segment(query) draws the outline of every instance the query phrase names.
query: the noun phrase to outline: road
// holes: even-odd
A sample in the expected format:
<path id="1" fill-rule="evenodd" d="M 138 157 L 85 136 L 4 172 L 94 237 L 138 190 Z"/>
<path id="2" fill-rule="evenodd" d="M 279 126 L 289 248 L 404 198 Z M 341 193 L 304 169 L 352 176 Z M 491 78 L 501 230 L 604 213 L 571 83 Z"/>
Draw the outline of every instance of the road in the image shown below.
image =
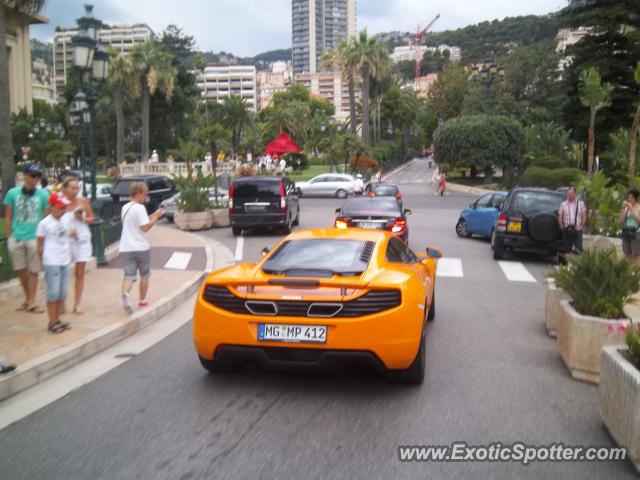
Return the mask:
<path id="1" fill-rule="evenodd" d="M 572 380 L 563 366 L 554 340 L 546 336 L 544 325 L 544 273 L 554 268 L 543 259 L 516 257 L 507 265 L 493 261 L 487 241 L 458 238 L 453 230 L 460 210 L 471 202 L 472 196 L 454 193 L 444 197 L 434 197 L 427 180 L 431 176 L 424 162 L 416 162 L 393 176 L 404 192 L 405 206 L 413 211 L 410 221 L 410 245 L 419 252 L 429 245 L 443 250 L 447 264 L 437 282 L 437 318 L 428 331 L 426 379 L 421 387 L 393 384 L 371 375 L 307 375 L 288 373 L 266 373 L 254 368 L 232 376 L 209 376 L 200 366 L 192 347 L 189 324 L 182 327 L 151 348 L 68 395 L 0 431 L 0 471 L 5 479 L 205 479 L 286 478 L 332 479 L 441 478 L 637 478 L 629 462 L 602 463 L 538 463 L 528 466 L 512 463 L 401 463 L 398 459 L 398 445 L 443 445 L 462 440 L 472 445 L 524 443 L 534 445 L 552 444 L 614 446 L 597 413 L 597 387 Z M 280 236 L 263 232 L 246 232 L 241 250 L 228 230 L 207 232 L 247 261 L 256 261 L 261 247 L 275 244 Z M 302 199 L 302 227 L 330 226 L 338 200 Z"/>

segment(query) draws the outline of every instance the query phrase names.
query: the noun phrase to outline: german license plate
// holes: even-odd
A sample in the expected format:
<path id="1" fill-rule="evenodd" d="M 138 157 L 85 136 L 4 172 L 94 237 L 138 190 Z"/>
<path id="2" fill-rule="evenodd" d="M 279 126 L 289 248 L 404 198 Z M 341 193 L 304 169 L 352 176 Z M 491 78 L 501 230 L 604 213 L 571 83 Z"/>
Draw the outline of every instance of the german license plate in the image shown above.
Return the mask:
<path id="1" fill-rule="evenodd" d="M 520 222 L 510 222 L 508 225 L 507 231 L 511 233 L 521 233 L 522 227 L 522 223 Z"/>
<path id="2" fill-rule="evenodd" d="M 294 325 L 272 324 L 259 324 L 257 339 L 261 341 L 273 341 L 291 343 L 326 343 L 327 335 L 327 326 Z"/>
<path id="3" fill-rule="evenodd" d="M 361 222 L 363 223 L 359 223 L 360 228 L 373 229 L 378 229 L 382 228 L 382 224 L 381 223 L 373 222 Z"/>
<path id="4" fill-rule="evenodd" d="M 266 205 L 245 205 L 245 207 L 246 211 L 250 212 L 265 211 L 266 209 Z"/>

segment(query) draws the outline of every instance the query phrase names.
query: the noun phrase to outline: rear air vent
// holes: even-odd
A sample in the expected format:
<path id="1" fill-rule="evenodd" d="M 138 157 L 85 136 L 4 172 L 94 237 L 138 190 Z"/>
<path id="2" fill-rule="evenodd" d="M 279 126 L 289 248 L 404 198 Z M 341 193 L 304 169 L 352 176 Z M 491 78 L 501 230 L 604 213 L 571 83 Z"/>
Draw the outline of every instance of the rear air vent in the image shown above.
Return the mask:
<path id="1" fill-rule="evenodd" d="M 246 301 L 245 305 L 248 311 L 255 315 L 274 316 L 278 314 L 278 309 L 275 302 L 263 301 Z"/>
<path id="2" fill-rule="evenodd" d="M 310 317 L 319 317 L 328 318 L 336 316 L 343 308 L 342 304 L 320 303 L 314 303 L 309 307 L 307 315 Z"/>
<path id="3" fill-rule="evenodd" d="M 361 261 L 368 264 L 372 255 L 373 251 L 375 247 L 375 242 L 369 241 L 367 241 L 364 246 L 361 253 L 360 258 Z"/>

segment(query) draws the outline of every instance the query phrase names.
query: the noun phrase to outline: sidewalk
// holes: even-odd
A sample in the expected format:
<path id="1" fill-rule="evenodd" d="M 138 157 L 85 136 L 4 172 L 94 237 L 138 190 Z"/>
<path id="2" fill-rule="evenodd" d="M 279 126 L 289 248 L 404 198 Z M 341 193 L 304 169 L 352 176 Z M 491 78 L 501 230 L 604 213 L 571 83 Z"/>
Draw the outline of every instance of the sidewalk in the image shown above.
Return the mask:
<path id="1" fill-rule="evenodd" d="M 212 269 L 213 261 L 211 250 L 196 236 L 169 227 L 157 226 L 148 233 L 152 249 L 152 272 L 149 296 L 150 307 L 135 310 L 131 316 L 127 316 L 122 307 L 120 297 L 122 274 L 118 257 L 114 258 L 106 267 L 91 270 L 86 274 L 84 293 L 82 303 L 85 313 L 78 316 L 67 312 L 62 319 L 71 323 L 72 328 L 60 334 L 50 334 L 46 329 L 48 319 L 46 314 L 33 314 L 16 310 L 22 302 L 22 296 L 0 302 L 0 356 L 7 357 L 7 362 L 18 365 L 16 371 L 0 377 L 0 400 L 7 398 L 55 374 L 72 366 L 134 333 L 173 309 L 196 291 L 204 274 Z M 44 282 L 40 281 L 37 304 L 45 308 Z M 70 312 L 73 306 L 73 277 L 71 276 L 67 307 Z M 137 306 L 138 292 L 136 283 L 132 292 L 132 303 Z"/>

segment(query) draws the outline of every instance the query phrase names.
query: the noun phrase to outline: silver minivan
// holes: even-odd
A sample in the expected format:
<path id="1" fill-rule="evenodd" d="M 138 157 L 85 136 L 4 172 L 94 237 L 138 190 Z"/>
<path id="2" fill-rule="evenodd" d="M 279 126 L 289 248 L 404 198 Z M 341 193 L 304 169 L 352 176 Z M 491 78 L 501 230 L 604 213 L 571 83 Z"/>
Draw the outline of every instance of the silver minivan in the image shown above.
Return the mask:
<path id="1" fill-rule="evenodd" d="M 344 198 L 355 193 L 356 185 L 356 181 L 353 175 L 337 173 L 329 173 L 319 175 L 305 182 L 296 182 L 296 187 L 299 196 L 335 197 Z"/>

